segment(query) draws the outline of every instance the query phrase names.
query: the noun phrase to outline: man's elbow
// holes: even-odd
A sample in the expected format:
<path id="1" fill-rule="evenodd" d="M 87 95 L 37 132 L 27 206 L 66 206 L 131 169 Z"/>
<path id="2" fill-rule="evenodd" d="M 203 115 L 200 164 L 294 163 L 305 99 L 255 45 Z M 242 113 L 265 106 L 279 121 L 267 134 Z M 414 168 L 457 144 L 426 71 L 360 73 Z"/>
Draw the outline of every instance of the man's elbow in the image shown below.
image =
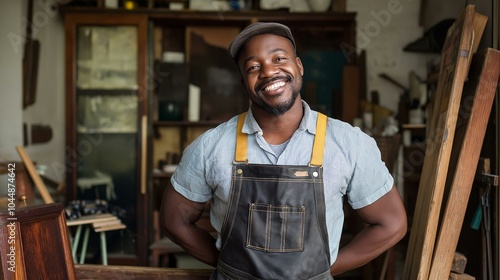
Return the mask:
<path id="1" fill-rule="evenodd" d="M 165 218 L 163 217 L 161 217 L 160 222 L 160 229 L 163 235 L 168 236 L 169 236 L 170 232 L 170 229 L 167 222 L 165 222 Z"/>
<path id="2" fill-rule="evenodd" d="M 407 233 L 407 227 L 408 229 L 407 221 L 407 217 L 405 213 L 396 219 L 397 222 L 393 223 L 393 225 L 391 228 L 393 238 L 395 243 L 399 242 L 400 240 L 404 238 Z"/>
<path id="3" fill-rule="evenodd" d="M 176 229 L 178 229 L 178 226 L 175 226 L 175 223 L 172 218 L 173 217 L 169 217 L 169 215 L 162 215 L 162 217 L 160 219 L 160 227 L 162 234 L 172 239 L 175 235 L 176 237 Z"/>

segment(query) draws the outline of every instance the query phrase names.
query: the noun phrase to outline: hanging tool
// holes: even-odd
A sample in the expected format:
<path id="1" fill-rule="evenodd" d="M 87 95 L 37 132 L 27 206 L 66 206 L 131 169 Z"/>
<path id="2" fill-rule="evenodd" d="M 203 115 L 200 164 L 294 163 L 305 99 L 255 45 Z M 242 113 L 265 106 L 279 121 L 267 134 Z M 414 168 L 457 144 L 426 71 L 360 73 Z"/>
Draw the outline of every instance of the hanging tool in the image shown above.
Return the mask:
<path id="1" fill-rule="evenodd" d="M 494 279 L 493 270 L 493 258 L 491 234 L 491 217 L 490 198 L 491 186 L 495 186 L 498 187 L 498 175 L 487 174 L 490 172 L 490 159 L 480 159 L 478 170 L 481 170 L 475 175 L 475 180 L 480 182 L 485 183 L 485 187 L 480 189 L 480 203 L 477 208 L 470 225 L 472 229 L 478 230 L 482 220 L 482 229 L 484 242 L 483 263 L 485 279 L 492 280 Z"/>
<path id="2" fill-rule="evenodd" d="M 40 49 L 40 41 L 32 39 L 33 32 L 33 28 L 32 24 L 33 20 L 33 0 L 29 0 L 28 5 L 28 19 L 26 27 L 26 37 L 22 67 L 23 67 L 23 108 L 24 108 L 35 103 L 36 93 L 37 78 L 39 57 Z"/>

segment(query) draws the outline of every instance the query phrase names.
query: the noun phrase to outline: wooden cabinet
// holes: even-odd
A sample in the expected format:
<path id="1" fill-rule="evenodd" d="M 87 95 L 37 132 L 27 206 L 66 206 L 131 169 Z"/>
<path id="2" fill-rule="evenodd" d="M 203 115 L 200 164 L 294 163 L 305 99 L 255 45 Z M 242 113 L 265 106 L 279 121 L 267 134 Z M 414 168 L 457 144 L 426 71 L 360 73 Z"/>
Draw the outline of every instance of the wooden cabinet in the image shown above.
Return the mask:
<path id="1" fill-rule="evenodd" d="M 3 277 L 0 273 L 0 279 L 13 280 L 39 279 L 72 280 L 77 279 L 75 273 L 69 238 L 67 234 L 67 228 L 63 205 L 55 203 L 22 207 L 20 205 L 13 211 L 6 211 L 0 213 L 0 252 L 2 255 L 2 263 Z"/>
<path id="2" fill-rule="evenodd" d="M 108 236 L 108 255 L 110 264 L 124 264 L 147 265 L 148 225 L 150 220 L 147 209 L 148 173 L 147 149 L 148 139 L 148 94 L 146 81 L 147 49 L 147 16 L 140 14 L 129 15 L 67 12 L 65 16 L 66 57 L 66 161 L 67 177 L 66 181 L 67 201 L 103 199 L 127 226 L 126 230 L 110 232 Z"/>

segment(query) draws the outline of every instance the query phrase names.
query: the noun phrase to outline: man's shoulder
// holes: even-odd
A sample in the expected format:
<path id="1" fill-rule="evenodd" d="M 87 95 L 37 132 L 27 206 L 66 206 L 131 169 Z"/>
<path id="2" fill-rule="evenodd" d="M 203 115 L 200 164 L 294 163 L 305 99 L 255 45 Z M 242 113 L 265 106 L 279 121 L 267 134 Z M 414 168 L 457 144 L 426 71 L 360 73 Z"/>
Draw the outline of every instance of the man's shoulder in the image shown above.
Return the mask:
<path id="1" fill-rule="evenodd" d="M 225 139 L 235 139 L 236 132 L 237 116 L 235 116 L 230 119 L 221 123 L 215 127 L 210 129 L 206 131 L 200 136 L 198 140 L 199 140 L 205 144 L 216 143 L 220 142 Z"/>
<path id="2" fill-rule="evenodd" d="M 359 137 L 359 135 L 364 134 L 365 134 L 359 127 L 353 126 L 350 124 L 344 121 L 335 118 L 329 117 L 328 120 L 328 131 L 329 131 L 335 135 L 340 135 L 352 137 Z"/>
<path id="3" fill-rule="evenodd" d="M 329 118 L 327 132 L 327 138 L 340 147 L 340 149 L 354 149 L 356 146 L 356 150 L 362 147 L 368 147 L 372 148 L 375 143 L 372 137 L 363 131 L 359 128 L 339 119 Z"/>

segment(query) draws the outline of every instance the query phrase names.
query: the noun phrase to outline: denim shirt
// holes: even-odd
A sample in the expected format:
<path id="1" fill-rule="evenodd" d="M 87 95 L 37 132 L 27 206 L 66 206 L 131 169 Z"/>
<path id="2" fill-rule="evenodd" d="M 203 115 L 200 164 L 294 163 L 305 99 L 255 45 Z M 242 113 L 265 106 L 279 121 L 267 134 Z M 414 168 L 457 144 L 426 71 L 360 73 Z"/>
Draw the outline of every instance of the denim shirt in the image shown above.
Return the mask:
<path id="1" fill-rule="evenodd" d="M 374 202 L 392 189 L 394 181 L 382 160 L 378 147 L 373 139 L 359 129 L 339 120 L 328 118 L 328 122 L 323 165 L 324 186 L 326 211 L 326 223 L 329 237 L 330 257 L 332 263 L 336 260 L 344 221 L 343 198 L 346 194 L 349 204 L 356 210 Z M 202 134 L 185 149 L 180 163 L 171 179 L 172 185 L 176 191 L 191 201 L 202 202 L 212 201 L 212 206 L 210 214 L 212 226 L 219 232 L 216 245 L 220 249 L 220 233 L 229 198 L 231 182 L 231 173 L 235 152 L 237 115 L 228 121 Z M 249 109 L 242 131 L 248 134 L 248 162 L 256 164 L 295 165 L 308 165 L 311 158 L 313 142 L 316 131 L 317 112 L 310 109 L 307 103 L 303 101 L 304 115 L 299 127 L 291 137 L 284 151 L 277 157 L 265 139 L 261 129 Z"/>

